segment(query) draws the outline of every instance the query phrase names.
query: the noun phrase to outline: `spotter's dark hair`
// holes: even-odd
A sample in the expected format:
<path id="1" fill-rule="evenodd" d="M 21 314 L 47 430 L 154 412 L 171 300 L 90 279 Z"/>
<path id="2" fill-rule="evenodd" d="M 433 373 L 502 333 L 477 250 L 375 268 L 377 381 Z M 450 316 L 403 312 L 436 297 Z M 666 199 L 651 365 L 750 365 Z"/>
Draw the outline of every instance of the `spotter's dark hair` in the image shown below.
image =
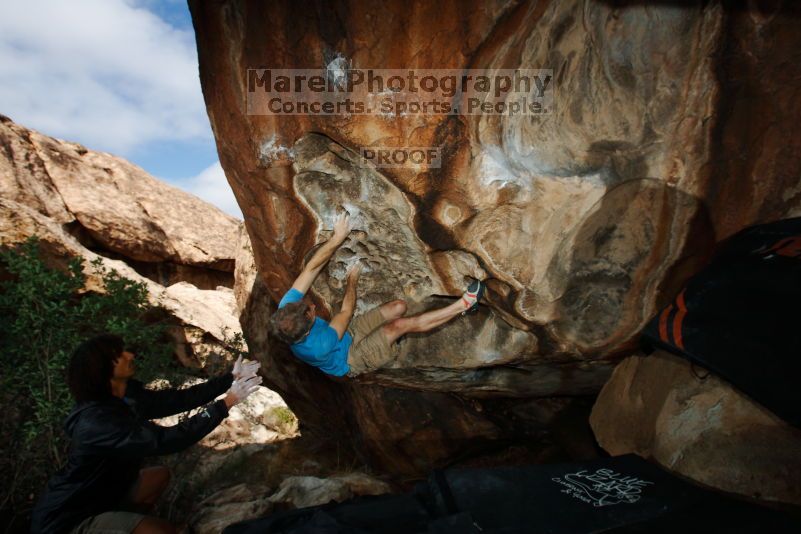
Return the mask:
<path id="1" fill-rule="evenodd" d="M 110 381 L 113 375 L 114 364 L 119 358 L 124 350 L 124 342 L 122 338 L 116 335 L 104 334 L 89 339 L 80 344 L 73 353 L 67 369 L 67 379 L 69 390 L 77 402 L 103 400 L 112 397 Z"/>

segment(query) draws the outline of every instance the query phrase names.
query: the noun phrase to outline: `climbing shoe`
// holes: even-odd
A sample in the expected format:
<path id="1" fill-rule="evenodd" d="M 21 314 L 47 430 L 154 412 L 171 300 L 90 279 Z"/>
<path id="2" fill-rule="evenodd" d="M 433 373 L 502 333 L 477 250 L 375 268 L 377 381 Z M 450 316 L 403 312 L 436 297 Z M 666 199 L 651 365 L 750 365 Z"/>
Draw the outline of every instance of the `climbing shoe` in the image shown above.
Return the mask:
<path id="1" fill-rule="evenodd" d="M 478 309 L 478 304 L 484 293 L 485 289 L 485 285 L 479 280 L 474 280 L 469 286 L 462 296 L 462 302 L 466 308 L 462 313 L 462 315 L 476 313 Z"/>

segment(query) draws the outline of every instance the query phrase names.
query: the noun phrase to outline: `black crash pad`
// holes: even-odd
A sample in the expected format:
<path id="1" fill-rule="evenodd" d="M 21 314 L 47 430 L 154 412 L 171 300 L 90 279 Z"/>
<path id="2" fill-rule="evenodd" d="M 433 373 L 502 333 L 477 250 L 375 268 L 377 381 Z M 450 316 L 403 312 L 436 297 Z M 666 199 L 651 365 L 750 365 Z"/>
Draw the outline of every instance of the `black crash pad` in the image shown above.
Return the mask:
<path id="1" fill-rule="evenodd" d="M 440 534 L 501 533 L 579 534 L 600 532 L 627 533 L 698 532 L 801 533 L 801 519 L 794 514 L 764 508 L 699 488 L 634 455 L 627 455 L 581 463 L 505 467 L 486 469 L 458 469 L 436 472 L 408 494 L 358 498 L 350 501 L 284 512 L 232 525 L 224 530 L 224 534 L 386 533 L 391 534 L 436 533 Z"/>

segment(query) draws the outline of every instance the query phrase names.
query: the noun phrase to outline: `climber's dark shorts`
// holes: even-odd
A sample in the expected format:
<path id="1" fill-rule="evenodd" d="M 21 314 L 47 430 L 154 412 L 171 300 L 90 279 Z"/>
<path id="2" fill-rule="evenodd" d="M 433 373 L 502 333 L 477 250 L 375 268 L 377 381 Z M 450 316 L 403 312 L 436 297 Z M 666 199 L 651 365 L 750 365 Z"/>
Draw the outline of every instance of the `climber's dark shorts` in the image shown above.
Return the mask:
<path id="1" fill-rule="evenodd" d="M 348 361 L 350 369 L 347 376 L 353 376 L 372 371 L 383 366 L 395 357 L 392 347 L 383 332 L 381 326 L 386 322 L 378 306 L 364 314 L 356 317 L 352 320 L 348 330 L 352 337 L 352 343 L 349 350 Z"/>

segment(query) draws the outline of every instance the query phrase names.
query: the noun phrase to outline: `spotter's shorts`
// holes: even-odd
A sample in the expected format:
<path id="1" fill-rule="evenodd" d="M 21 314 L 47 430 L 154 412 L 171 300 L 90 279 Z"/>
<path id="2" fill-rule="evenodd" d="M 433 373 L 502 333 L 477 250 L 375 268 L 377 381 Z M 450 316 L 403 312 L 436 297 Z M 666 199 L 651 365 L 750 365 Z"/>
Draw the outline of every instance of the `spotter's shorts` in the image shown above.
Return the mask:
<path id="1" fill-rule="evenodd" d="M 109 511 L 87 518 L 72 530 L 69 534 L 129 534 L 134 530 L 145 516 L 141 514 L 122 511 Z"/>

